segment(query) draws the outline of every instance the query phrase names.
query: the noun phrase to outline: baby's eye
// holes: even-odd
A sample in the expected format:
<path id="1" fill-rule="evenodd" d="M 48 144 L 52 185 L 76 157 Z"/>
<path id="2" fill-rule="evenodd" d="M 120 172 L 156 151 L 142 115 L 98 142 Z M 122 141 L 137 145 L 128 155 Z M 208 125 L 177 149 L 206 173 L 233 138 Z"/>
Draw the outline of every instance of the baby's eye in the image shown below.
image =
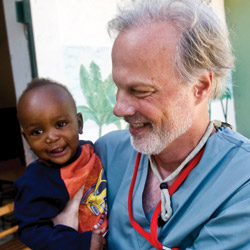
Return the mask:
<path id="1" fill-rule="evenodd" d="M 56 123 L 56 126 L 59 128 L 63 127 L 67 125 L 67 122 L 65 121 L 60 121 Z"/>
<path id="2" fill-rule="evenodd" d="M 39 135 L 43 133 L 43 130 L 41 129 L 36 129 L 32 130 L 30 134 L 35 136 Z"/>

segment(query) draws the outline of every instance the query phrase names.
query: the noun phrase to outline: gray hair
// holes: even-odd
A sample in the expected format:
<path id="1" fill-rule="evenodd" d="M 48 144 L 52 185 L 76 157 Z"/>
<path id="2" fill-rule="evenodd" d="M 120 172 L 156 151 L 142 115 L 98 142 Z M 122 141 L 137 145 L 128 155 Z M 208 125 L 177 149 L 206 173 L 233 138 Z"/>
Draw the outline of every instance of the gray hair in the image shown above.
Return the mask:
<path id="1" fill-rule="evenodd" d="M 208 5 L 198 0 L 131 0 L 131 2 L 119 9 L 119 14 L 108 23 L 108 30 L 109 34 L 116 34 L 134 27 L 140 27 L 149 23 L 156 22 L 163 22 L 172 24 L 179 30 L 180 34 L 179 40 L 176 49 L 177 49 L 175 61 L 176 65 L 176 71 L 182 80 L 191 83 L 195 81 L 199 75 L 207 71 L 213 72 L 214 76 L 212 91 L 210 97 L 212 99 L 218 98 L 225 90 L 226 80 L 228 70 L 233 68 L 234 61 L 234 57 L 231 50 L 231 44 L 229 38 L 229 34 L 226 25 L 216 15 Z"/>

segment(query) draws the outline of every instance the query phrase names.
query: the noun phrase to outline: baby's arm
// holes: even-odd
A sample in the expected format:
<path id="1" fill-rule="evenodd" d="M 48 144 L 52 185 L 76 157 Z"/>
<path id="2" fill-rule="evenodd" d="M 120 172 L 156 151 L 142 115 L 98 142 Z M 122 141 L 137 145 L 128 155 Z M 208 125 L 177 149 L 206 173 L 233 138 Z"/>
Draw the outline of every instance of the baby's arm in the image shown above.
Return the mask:
<path id="1" fill-rule="evenodd" d="M 54 218 L 52 220 L 54 224 L 54 226 L 58 225 L 62 225 L 71 227 L 75 229 L 76 231 L 78 228 L 78 216 L 79 206 L 83 192 L 84 188 L 84 186 L 82 186 L 82 187 L 76 194 L 67 204 L 64 210 L 58 215 Z M 91 242 L 90 250 L 102 250 L 104 245 L 106 244 L 106 240 L 103 236 L 106 230 L 105 228 L 101 229 L 97 229 L 92 231 Z"/>
<path id="2" fill-rule="evenodd" d="M 26 183 L 26 179 L 18 181 L 15 186 L 17 191 L 15 202 L 15 215 L 19 224 L 19 228 L 18 232 L 20 239 L 32 249 L 35 250 L 43 250 L 62 249 L 67 250 L 86 249 L 90 249 L 92 233 L 91 231 L 80 233 L 76 230 L 74 228 L 78 227 L 78 215 L 64 217 L 68 219 L 67 223 L 69 226 L 58 223 L 54 226 L 51 218 L 58 214 L 58 210 L 56 207 L 64 205 L 61 202 L 67 194 L 66 189 L 65 192 L 59 187 L 60 183 L 46 183 L 46 178 L 43 180 L 45 185 L 37 185 L 38 181 L 34 178 L 30 178 L 28 183 Z M 44 198 L 44 197 L 50 197 L 49 203 Z M 73 205 L 77 204 L 71 201 Z M 79 207 L 79 200 L 78 205 Z"/>

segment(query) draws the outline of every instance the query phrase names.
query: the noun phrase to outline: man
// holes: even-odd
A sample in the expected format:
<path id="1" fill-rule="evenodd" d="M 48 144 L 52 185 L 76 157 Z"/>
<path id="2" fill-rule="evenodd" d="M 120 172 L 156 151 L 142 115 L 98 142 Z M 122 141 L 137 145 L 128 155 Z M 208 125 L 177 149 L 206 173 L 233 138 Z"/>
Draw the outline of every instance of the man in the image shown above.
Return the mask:
<path id="1" fill-rule="evenodd" d="M 220 127 L 220 124 L 209 125 L 208 102 L 220 95 L 224 89 L 227 70 L 233 67 L 233 58 L 227 30 L 207 5 L 191 0 L 175 0 L 171 1 L 135 1 L 120 10 L 118 16 L 109 23 L 109 32 L 117 32 L 112 52 L 113 72 L 113 79 L 117 87 L 117 102 L 114 108 L 114 114 L 125 119 L 129 124 L 129 131 L 117 131 L 103 137 L 96 142 L 96 149 L 101 158 L 108 180 L 109 226 L 108 249 L 153 249 L 161 247 L 187 249 L 222 249 L 250 249 L 250 145 L 249 141 L 227 127 Z M 167 190 L 161 191 L 160 184 L 185 162 L 180 172 L 184 172 L 200 151 L 204 154 L 172 195 L 169 203 Z M 154 211 L 161 198 L 164 205 L 161 209 L 157 236 L 153 234 Z M 137 152 L 142 152 L 134 189 L 131 184 Z M 180 174 L 176 172 L 174 178 L 167 182 L 169 190 Z"/>
<path id="2" fill-rule="evenodd" d="M 109 232 L 108 239 L 108 249 L 130 250 L 141 249 L 197 249 L 207 250 L 250 249 L 250 141 L 219 122 L 209 122 L 208 105 L 209 101 L 218 97 L 224 90 L 227 71 L 233 67 L 233 58 L 227 30 L 207 5 L 194 0 L 138 0 L 120 9 L 118 16 L 109 23 L 109 32 L 117 32 L 112 52 L 113 72 L 113 79 L 117 87 L 117 102 L 114 108 L 114 114 L 125 119 L 129 124 L 129 130 L 113 132 L 99 139 L 95 145 L 96 152 L 100 155 L 108 181 Z"/>

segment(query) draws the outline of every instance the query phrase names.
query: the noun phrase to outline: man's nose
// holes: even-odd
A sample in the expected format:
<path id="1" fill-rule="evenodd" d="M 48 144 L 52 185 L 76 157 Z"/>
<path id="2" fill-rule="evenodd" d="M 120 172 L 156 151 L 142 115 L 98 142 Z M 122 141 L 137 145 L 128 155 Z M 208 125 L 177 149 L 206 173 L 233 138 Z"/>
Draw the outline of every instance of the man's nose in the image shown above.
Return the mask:
<path id="1" fill-rule="evenodd" d="M 133 107 L 131 97 L 123 91 L 118 89 L 117 91 L 116 98 L 116 104 L 113 110 L 114 115 L 118 117 L 123 117 L 133 115 L 135 114 L 135 108 Z"/>
<path id="2" fill-rule="evenodd" d="M 56 128 L 52 128 L 54 129 L 50 129 L 47 134 L 46 139 L 46 143 L 53 143 L 60 139 L 60 137 Z"/>

